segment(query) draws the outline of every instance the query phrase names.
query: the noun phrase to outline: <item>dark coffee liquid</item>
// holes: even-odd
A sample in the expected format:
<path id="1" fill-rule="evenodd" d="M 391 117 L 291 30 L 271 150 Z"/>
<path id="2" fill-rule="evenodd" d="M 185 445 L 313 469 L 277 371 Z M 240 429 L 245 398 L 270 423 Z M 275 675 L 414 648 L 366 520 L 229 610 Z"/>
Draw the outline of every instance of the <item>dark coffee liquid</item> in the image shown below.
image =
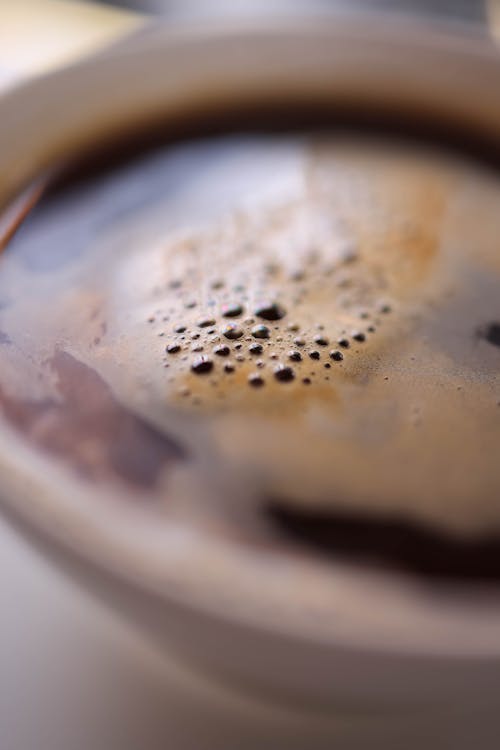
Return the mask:
<path id="1" fill-rule="evenodd" d="M 495 169 L 417 142 L 350 132 L 306 130 L 291 134 L 264 132 L 219 136 L 153 148 L 62 179 L 25 221 L 0 260 L 0 406 L 6 422 L 51 460 L 66 464 L 92 489 L 93 483 L 167 514 L 188 515 L 208 531 L 290 552 L 298 545 L 313 550 L 440 575 L 492 578 L 500 576 L 500 479 L 496 458 L 500 444 L 500 354 L 496 331 L 500 317 L 500 264 L 496 245 L 500 181 Z M 170 481 L 175 472 L 199 472 L 198 494 L 185 509 Z"/>

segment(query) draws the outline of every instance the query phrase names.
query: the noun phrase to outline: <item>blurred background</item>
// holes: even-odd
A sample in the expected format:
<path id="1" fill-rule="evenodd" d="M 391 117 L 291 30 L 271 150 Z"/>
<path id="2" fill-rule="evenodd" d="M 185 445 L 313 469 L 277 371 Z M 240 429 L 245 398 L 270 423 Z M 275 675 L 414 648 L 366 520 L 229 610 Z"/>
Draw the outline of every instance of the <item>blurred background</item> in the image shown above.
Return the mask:
<path id="1" fill-rule="evenodd" d="M 176 16 L 199 15 L 208 17 L 235 14 L 257 14 L 277 12 L 322 12 L 342 9 L 352 11 L 383 9 L 390 12 L 398 12 L 418 14 L 428 13 L 434 16 L 442 15 L 476 21 L 484 22 L 488 13 L 488 5 L 493 4 L 483 0 L 231 0 L 111 0 L 110 4 L 143 12 Z"/>

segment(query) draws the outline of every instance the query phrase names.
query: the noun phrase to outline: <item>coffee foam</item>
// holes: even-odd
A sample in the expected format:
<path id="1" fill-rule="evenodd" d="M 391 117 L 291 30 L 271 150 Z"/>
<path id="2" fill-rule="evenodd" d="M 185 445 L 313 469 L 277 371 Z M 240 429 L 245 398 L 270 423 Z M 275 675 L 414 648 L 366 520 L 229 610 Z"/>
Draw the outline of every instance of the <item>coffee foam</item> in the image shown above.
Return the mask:
<path id="1" fill-rule="evenodd" d="M 437 153 L 385 143 L 334 142 L 327 139 L 303 145 L 302 179 L 295 195 L 252 208 L 239 206 L 209 227 L 170 238 L 132 261 L 120 282 L 127 287 L 135 277 L 144 313 L 142 330 L 164 333 L 162 344 L 179 346 L 177 353 L 160 355 L 164 400 L 205 420 L 217 452 L 217 473 L 230 465 L 248 486 L 244 493 L 238 486 L 226 490 L 233 503 L 253 485 L 255 497 L 277 497 L 293 506 L 406 519 L 466 538 L 487 532 L 500 521 L 497 502 L 500 482 L 493 451 L 484 446 L 500 444 L 497 368 L 500 351 L 477 340 L 477 329 L 497 314 L 498 255 L 491 239 L 497 232 L 493 196 L 498 196 L 497 178 L 477 168 Z M 263 305 L 280 305 L 284 316 L 271 321 L 258 315 Z M 193 371 L 193 362 L 202 355 L 212 366 L 200 375 Z M 226 319 L 224 310 L 235 303 L 243 308 L 236 318 Z M 255 325 L 266 326 L 269 338 L 255 339 Z M 220 358 L 214 350 L 224 344 L 229 350 L 229 356 Z M 253 354 L 250 349 L 257 340 L 263 344 L 263 353 Z M 146 267 L 155 268 L 153 289 Z M 262 380 L 258 388 L 250 387 L 255 376 Z M 293 375 L 281 378 L 284 367 Z"/>

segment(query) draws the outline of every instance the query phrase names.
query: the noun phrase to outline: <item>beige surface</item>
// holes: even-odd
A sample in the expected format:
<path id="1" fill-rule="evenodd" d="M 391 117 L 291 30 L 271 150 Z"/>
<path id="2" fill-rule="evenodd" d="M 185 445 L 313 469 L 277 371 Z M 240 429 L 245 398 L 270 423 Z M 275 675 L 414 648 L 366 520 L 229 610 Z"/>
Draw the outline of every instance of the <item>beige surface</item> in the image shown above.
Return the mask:
<path id="1" fill-rule="evenodd" d="M 493 37 L 498 41 L 500 41 L 500 0 L 488 0 L 486 4 L 487 12 L 487 18 L 490 31 Z"/>
<path id="2" fill-rule="evenodd" d="M 20 77 L 45 72 L 59 65 L 71 62 L 81 56 L 103 47 L 144 24 L 144 18 L 134 13 L 77 2 L 66 2 L 62 0 L 1 0 L 0 5 L 0 87 L 10 85 Z"/>

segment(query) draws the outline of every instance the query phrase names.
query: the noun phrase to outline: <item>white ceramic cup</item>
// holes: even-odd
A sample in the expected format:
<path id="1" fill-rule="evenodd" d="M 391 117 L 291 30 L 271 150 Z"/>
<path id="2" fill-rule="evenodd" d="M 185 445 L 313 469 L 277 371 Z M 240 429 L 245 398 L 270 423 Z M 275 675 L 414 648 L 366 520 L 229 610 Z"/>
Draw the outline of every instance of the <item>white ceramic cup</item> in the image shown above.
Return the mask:
<path id="1" fill-rule="evenodd" d="M 341 565 L 332 573 L 329 603 L 283 593 L 283 581 L 296 578 L 307 588 L 303 575 L 290 559 L 267 575 L 268 559 L 167 527 L 154 534 L 117 515 L 110 507 L 89 503 L 82 488 L 68 494 L 61 486 L 57 468 L 51 468 L 4 425 L 0 425 L 0 501 L 6 513 L 53 557 L 162 642 L 212 674 L 286 698 L 294 696 L 313 705 L 375 706 L 390 711 L 395 707 L 428 705 L 437 701 L 473 701 L 500 694 L 500 593 L 486 590 L 438 590 L 410 585 L 396 575 L 355 572 Z M 223 113 L 237 102 L 246 104 L 349 105 L 388 114 L 395 110 L 469 131 L 472 137 L 500 144 L 500 53 L 491 41 L 466 31 L 377 19 L 273 23 L 173 30 L 161 26 L 143 31 L 103 54 L 12 90 L 0 103 L 0 208 L 6 206 L 25 185 L 55 164 L 103 140 L 161 118 L 178 118 L 208 107 Z"/>

